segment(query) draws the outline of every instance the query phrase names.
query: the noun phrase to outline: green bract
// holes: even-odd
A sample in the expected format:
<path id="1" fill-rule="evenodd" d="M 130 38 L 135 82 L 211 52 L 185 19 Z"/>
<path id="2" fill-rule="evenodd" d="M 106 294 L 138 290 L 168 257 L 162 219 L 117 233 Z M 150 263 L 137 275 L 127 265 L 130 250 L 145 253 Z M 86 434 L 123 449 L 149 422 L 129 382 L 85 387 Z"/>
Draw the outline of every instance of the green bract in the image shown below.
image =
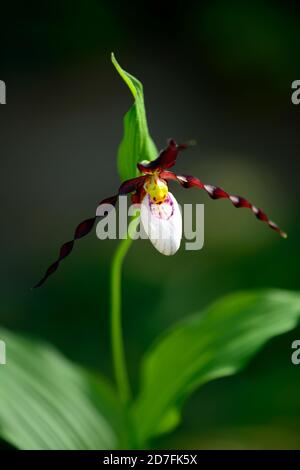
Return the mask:
<path id="1" fill-rule="evenodd" d="M 138 175 L 137 163 L 144 160 L 153 160 L 158 154 L 156 147 L 149 133 L 144 103 L 143 87 L 140 81 L 121 68 L 113 54 L 111 57 L 113 64 L 120 75 L 129 88 L 134 98 L 134 103 L 124 117 L 124 134 L 118 150 L 118 169 L 121 180 L 129 179 Z"/>

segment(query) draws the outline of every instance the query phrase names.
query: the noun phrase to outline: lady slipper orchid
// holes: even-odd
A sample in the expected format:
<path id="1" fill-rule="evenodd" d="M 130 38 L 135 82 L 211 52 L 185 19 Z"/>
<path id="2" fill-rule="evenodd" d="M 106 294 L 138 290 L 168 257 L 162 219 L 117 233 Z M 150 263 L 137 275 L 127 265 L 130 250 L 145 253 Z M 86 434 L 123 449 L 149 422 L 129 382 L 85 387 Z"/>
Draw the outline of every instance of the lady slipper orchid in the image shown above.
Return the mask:
<path id="1" fill-rule="evenodd" d="M 245 198 L 235 195 L 231 195 L 219 187 L 203 183 L 196 177 L 185 175 L 178 175 L 168 170 L 174 166 L 179 152 L 187 148 L 188 144 L 179 145 L 171 138 L 166 148 L 160 152 L 159 156 L 153 161 L 137 163 L 137 166 L 142 175 L 125 181 L 120 186 L 117 194 L 101 201 L 98 206 L 95 216 L 85 220 L 78 225 L 75 231 L 73 239 L 63 244 L 60 250 L 58 259 L 48 268 L 44 276 L 34 287 L 40 287 L 51 274 L 55 272 L 62 260 L 69 255 L 73 248 L 75 241 L 87 235 L 92 229 L 99 214 L 99 208 L 104 204 L 110 204 L 115 206 L 119 196 L 130 194 L 133 203 L 141 205 L 141 223 L 147 235 L 157 250 L 165 255 L 174 255 L 179 248 L 182 236 L 182 221 L 180 209 L 174 196 L 169 190 L 168 182 L 172 180 L 177 181 L 182 187 L 187 188 L 195 187 L 203 190 L 213 199 L 229 199 L 236 208 L 248 208 L 253 212 L 257 219 L 263 221 L 272 229 L 279 233 L 284 238 L 288 237 L 263 211 L 252 204 Z"/>

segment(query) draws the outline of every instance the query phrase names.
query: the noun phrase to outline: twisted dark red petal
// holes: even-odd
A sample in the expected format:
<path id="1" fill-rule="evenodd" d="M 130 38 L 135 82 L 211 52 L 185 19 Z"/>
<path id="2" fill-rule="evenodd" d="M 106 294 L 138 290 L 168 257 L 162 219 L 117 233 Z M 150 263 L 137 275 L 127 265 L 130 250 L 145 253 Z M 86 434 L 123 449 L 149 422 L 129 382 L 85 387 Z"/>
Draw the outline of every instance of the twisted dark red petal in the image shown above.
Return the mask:
<path id="1" fill-rule="evenodd" d="M 73 239 L 63 244 L 59 252 L 59 257 L 55 262 L 50 265 L 42 279 L 33 287 L 37 288 L 43 285 L 47 278 L 56 271 L 60 263 L 64 258 L 70 254 L 73 248 L 75 241 L 83 237 L 89 233 L 92 229 L 96 220 L 96 216 L 89 219 L 87 219 L 80 223 L 75 230 L 74 237 Z"/>
<path id="2" fill-rule="evenodd" d="M 142 163 L 138 163 L 138 169 L 143 173 L 151 173 L 156 170 L 162 169 L 166 169 L 170 168 L 175 165 L 177 156 L 180 151 L 186 149 L 188 146 L 188 144 L 182 144 L 178 145 L 173 138 L 168 141 L 168 146 L 160 152 L 159 156 L 154 160 L 144 164 Z"/>
<path id="3" fill-rule="evenodd" d="M 36 288 L 42 286 L 49 276 L 55 272 L 59 266 L 60 262 L 70 254 L 73 249 L 76 240 L 80 239 L 90 233 L 94 225 L 97 218 L 97 214 L 93 217 L 83 221 L 77 226 L 75 230 L 73 239 L 63 244 L 60 249 L 58 259 L 50 265 L 42 279 L 33 287 Z M 143 176 L 128 180 L 121 184 L 117 195 L 112 196 L 103 200 L 99 203 L 98 207 L 104 204 L 109 204 L 115 206 L 119 195 L 124 195 L 137 190 L 143 186 L 146 177 Z"/>
<path id="4" fill-rule="evenodd" d="M 279 233 L 283 238 L 287 238 L 287 234 L 280 229 L 273 221 L 269 219 L 267 215 L 260 209 L 255 206 L 243 197 L 236 195 L 232 195 L 226 192 L 226 191 L 219 187 L 202 183 L 199 179 L 192 176 L 184 175 L 180 176 L 168 171 L 163 171 L 160 175 L 163 179 L 170 180 L 176 180 L 185 188 L 197 187 L 200 189 L 204 189 L 207 193 L 212 199 L 220 199 L 222 198 L 229 199 L 233 205 L 237 208 L 248 208 L 251 210 L 258 220 L 265 222 L 269 227 Z"/>

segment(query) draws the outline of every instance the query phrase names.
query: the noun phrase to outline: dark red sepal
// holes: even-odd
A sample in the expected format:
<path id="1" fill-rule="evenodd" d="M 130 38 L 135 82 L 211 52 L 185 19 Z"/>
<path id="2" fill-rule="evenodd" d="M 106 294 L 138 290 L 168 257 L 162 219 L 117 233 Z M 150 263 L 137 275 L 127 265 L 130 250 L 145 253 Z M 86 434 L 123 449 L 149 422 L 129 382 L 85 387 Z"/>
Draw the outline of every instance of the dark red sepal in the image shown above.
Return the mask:
<path id="1" fill-rule="evenodd" d="M 159 156 L 154 160 L 147 163 L 138 163 L 138 168 L 141 172 L 146 174 L 152 173 L 157 170 L 170 168 L 175 165 L 177 156 L 180 151 L 186 149 L 188 146 L 188 144 L 182 144 L 178 145 L 173 138 L 168 141 L 168 146 L 160 152 Z"/>

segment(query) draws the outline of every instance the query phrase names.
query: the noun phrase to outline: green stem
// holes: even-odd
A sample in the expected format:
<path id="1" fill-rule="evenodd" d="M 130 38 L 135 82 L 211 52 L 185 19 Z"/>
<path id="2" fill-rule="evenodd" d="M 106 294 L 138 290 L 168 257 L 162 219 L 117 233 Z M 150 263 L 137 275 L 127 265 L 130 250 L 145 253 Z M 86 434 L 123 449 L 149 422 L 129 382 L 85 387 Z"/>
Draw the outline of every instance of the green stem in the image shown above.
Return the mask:
<path id="1" fill-rule="evenodd" d="M 111 339 L 114 369 L 120 400 L 125 404 L 129 402 L 131 394 L 126 364 L 124 348 L 122 332 L 122 297 L 121 293 L 122 289 L 121 282 L 121 272 L 124 259 L 132 243 L 132 238 L 138 222 L 138 217 L 136 217 L 130 224 L 129 230 L 131 234 L 126 239 L 122 240 L 117 249 L 112 260 L 111 279 Z"/>
<path id="2" fill-rule="evenodd" d="M 122 332 L 122 326 L 121 311 L 122 307 L 121 296 L 121 275 L 122 265 L 127 252 L 129 249 L 132 241 L 129 237 L 120 243 L 113 257 L 111 275 L 111 336 L 113 360 L 115 375 L 120 398 L 123 403 L 127 403 L 130 398 L 130 389 L 126 365 Z"/>

